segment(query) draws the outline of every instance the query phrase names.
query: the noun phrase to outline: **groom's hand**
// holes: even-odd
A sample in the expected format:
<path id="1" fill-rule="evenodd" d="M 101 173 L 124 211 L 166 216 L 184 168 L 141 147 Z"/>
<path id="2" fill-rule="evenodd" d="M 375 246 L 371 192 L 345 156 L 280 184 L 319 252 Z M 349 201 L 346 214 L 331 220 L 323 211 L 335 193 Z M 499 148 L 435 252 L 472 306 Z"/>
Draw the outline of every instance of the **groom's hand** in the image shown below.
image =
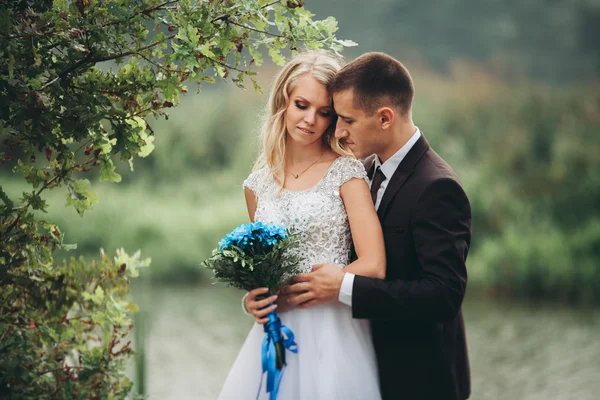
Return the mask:
<path id="1" fill-rule="evenodd" d="M 296 307 L 289 304 L 288 301 L 289 296 L 290 295 L 286 294 L 288 286 L 284 286 L 276 293 L 278 296 L 277 301 L 276 301 L 278 313 L 287 312 L 291 310 Z"/>
<path id="2" fill-rule="evenodd" d="M 301 274 L 296 276 L 293 280 L 294 283 L 286 288 L 285 292 L 288 296 L 288 304 L 294 307 L 307 308 L 320 304 L 324 304 L 338 300 L 340 288 L 344 277 L 344 271 L 340 268 L 330 264 L 318 264 L 313 266 L 312 272 L 308 274 Z"/>

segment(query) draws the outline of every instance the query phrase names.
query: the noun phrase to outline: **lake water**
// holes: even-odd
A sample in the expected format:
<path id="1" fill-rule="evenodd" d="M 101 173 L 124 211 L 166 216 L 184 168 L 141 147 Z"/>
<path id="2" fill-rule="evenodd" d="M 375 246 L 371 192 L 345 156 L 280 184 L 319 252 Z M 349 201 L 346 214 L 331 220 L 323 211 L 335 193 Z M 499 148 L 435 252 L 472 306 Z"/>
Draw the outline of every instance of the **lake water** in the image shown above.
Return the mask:
<path id="1" fill-rule="evenodd" d="M 463 308 L 466 323 L 471 364 L 472 384 L 472 399 L 507 400 L 537 400 L 600 399 L 600 310 L 594 310 L 487 300 L 467 296 Z M 240 308 L 241 292 L 219 286 L 204 285 L 200 286 L 155 286 L 135 291 L 136 302 L 146 311 L 146 394 L 149 399 L 215 399 L 234 359 L 253 322 L 251 318 L 244 315 Z"/>

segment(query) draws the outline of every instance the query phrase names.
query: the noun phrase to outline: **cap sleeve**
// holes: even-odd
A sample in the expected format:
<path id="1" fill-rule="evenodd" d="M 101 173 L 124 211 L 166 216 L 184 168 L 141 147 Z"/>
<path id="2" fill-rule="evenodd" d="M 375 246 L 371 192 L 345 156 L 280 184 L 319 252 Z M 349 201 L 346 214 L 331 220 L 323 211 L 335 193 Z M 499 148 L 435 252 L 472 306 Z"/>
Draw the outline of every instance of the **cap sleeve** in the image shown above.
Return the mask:
<path id="1" fill-rule="evenodd" d="M 349 180 L 354 178 L 363 179 L 367 180 L 367 174 L 363 165 L 362 162 L 357 159 L 352 158 L 348 157 L 340 157 L 338 164 L 335 169 L 336 174 L 336 184 L 340 187 Z"/>
<path id="2" fill-rule="evenodd" d="M 245 179 L 243 183 L 243 187 L 251 190 L 258 196 L 261 187 L 264 183 L 265 172 L 266 170 L 265 168 L 258 170 L 254 171 Z"/>

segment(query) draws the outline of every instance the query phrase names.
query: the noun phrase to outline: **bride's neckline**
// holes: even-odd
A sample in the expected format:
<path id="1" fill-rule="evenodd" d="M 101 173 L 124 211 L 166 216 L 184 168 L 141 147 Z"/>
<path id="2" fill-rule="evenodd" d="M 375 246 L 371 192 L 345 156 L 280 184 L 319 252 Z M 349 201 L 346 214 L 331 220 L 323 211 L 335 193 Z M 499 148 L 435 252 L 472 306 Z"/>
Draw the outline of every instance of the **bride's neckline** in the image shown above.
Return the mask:
<path id="1" fill-rule="evenodd" d="M 281 187 L 281 192 L 300 193 L 309 191 L 320 185 L 327 175 L 331 170 L 333 166 L 337 161 L 339 159 L 343 157 L 341 156 L 337 156 L 333 161 L 325 172 L 318 181 L 318 182 L 308 188 L 299 190 L 293 190 Z M 275 182 L 274 178 L 272 177 L 273 181 Z"/>

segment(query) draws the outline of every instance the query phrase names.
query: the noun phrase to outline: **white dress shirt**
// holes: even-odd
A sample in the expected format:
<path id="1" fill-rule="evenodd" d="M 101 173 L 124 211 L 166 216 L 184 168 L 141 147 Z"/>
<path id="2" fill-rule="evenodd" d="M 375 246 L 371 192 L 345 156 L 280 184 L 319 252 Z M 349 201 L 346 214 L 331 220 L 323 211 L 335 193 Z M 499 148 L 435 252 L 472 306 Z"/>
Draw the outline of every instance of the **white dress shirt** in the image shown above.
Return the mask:
<path id="1" fill-rule="evenodd" d="M 375 164 L 374 168 L 380 167 L 381 171 L 385 177 L 378 190 L 376 199 L 375 208 L 378 209 L 390 179 L 391 178 L 402 161 L 416 142 L 421 136 L 420 130 L 416 126 L 416 131 L 412 136 L 398 151 L 382 164 L 377 156 L 375 159 Z M 351 273 L 345 273 L 338 297 L 339 301 L 352 307 L 352 293 L 354 277 L 355 275 Z M 369 187 L 372 183 L 372 179 L 369 184 Z"/>

